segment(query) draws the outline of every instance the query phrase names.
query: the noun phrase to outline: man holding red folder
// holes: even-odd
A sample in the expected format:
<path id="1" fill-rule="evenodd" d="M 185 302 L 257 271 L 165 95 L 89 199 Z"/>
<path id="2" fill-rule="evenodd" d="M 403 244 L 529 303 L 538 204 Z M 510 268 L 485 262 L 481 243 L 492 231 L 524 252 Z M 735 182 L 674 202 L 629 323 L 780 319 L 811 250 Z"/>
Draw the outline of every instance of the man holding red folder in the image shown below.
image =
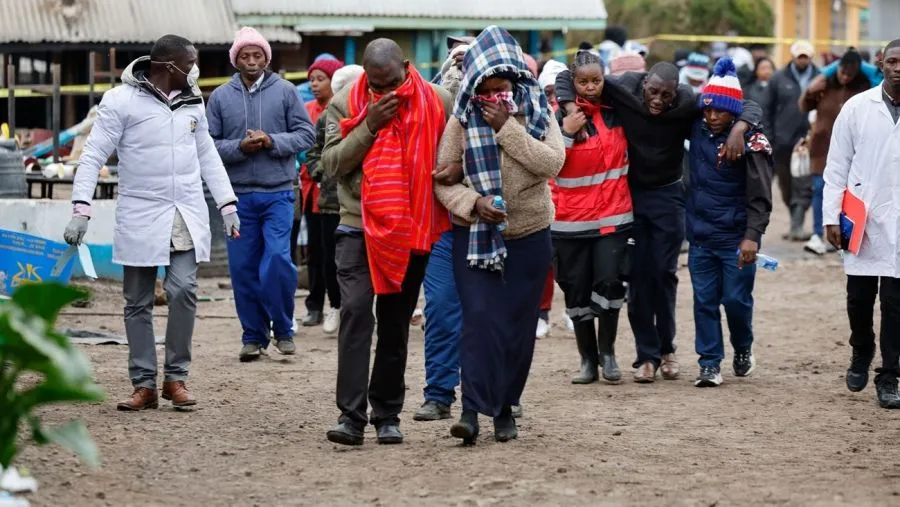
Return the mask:
<path id="1" fill-rule="evenodd" d="M 880 334 L 882 364 L 875 379 L 878 403 L 882 408 L 899 409 L 898 380 L 900 371 L 900 209 L 894 198 L 900 182 L 900 38 L 888 44 L 884 51 L 882 66 L 885 78 L 881 86 L 856 95 L 846 102 L 834 125 L 824 177 L 825 181 L 823 213 L 828 240 L 836 247 L 847 249 L 844 265 L 847 276 L 847 308 L 851 332 L 852 360 L 846 377 L 847 387 L 854 392 L 863 391 L 868 381 L 868 374 L 875 352 L 875 339 L 873 320 L 875 297 L 880 294 L 882 316 Z"/>

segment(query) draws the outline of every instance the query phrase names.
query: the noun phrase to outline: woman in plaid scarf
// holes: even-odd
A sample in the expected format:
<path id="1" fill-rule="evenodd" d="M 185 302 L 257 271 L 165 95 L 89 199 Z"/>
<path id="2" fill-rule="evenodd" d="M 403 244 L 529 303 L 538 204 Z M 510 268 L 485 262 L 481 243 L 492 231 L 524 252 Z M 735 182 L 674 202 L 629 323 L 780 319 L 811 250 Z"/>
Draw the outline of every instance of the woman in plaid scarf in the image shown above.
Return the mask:
<path id="1" fill-rule="evenodd" d="M 460 350 L 463 412 L 460 421 L 451 427 L 451 434 L 471 445 L 478 436 L 478 413 L 493 417 L 496 440 L 504 442 L 517 437 L 517 429 L 510 410 L 522 394 L 530 367 L 535 343 L 534 322 L 538 319 L 540 297 L 551 260 L 550 225 L 555 215 L 547 180 L 556 176 L 566 159 L 560 126 L 552 120 L 546 98 L 526 64 L 521 48 L 509 32 L 492 25 L 481 33 L 463 58 L 463 78 L 454 111 L 444 132 L 439 155 L 439 171 L 452 166 L 463 169 L 464 182 L 448 186 L 437 184 L 435 190 L 439 200 L 450 210 L 454 217 L 453 246 L 454 272 L 462 306 L 463 317 Z M 506 211 L 494 207 L 495 197 L 501 197 Z"/>

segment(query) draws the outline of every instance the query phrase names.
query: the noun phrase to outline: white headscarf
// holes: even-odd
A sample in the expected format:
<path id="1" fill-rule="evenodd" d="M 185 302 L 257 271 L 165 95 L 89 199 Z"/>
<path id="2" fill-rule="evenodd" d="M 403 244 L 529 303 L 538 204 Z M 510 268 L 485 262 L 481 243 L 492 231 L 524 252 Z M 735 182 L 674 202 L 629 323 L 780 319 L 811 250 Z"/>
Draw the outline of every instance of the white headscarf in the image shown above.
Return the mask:
<path id="1" fill-rule="evenodd" d="M 336 94 L 349 84 L 355 82 L 364 71 L 363 67 L 356 65 L 347 65 L 337 70 L 333 75 L 331 81 L 331 85 L 333 93 Z"/>
<path id="2" fill-rule="evenodd" d="M 554 85 L 558 74 L 568 69 L 566 65 L 556 60 L 549 60 L 544 66 L 538 80 L 542 91 L 546 89 L 547 86 Z"/>

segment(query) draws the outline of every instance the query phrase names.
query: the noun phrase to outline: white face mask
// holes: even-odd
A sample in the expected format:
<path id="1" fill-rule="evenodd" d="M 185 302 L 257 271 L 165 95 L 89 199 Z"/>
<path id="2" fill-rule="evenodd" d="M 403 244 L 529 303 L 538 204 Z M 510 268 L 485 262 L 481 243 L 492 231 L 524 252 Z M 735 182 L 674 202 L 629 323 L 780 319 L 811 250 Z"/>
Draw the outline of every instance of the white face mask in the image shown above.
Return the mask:
<path id="1" fill-rule="evenodd" d="M 183 72 L 179 67 L 174 64 L 174 62 L 165 62 L 171 64 L 171 67 L 175 69 L 187 77 L 187 82 L 188 86 L 192 88 L 196 88 L 199 86 L 198 83 L 200 72 L 199 68 L 195 63 L 191 68 L 188 73 Z"/>

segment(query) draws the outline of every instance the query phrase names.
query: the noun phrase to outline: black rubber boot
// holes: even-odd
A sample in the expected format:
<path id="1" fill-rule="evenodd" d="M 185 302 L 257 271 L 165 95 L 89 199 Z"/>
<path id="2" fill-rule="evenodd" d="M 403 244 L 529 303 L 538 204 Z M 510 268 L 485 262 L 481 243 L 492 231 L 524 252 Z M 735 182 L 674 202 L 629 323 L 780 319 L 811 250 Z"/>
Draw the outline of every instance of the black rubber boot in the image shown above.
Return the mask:
<path id="1" fill-rule="evenodd" d="M 518 433 L 515 419 L 511 416 L 511 407 L 505 407 L 499 416 L 494 418 L 495 436 L 496 441 L 501 442 L 507 442 L 517 438 Z"/>
<path id="2" fill-rule="evenodd" d="M 602 368 L 602 376 L 604 380 L 615 383 L 620 382 L 622 377 L 621 371 L 616 361 L 614 345 L 616 340 L 619 314 L 619 310 L 607 310 L 602 313 L 598 320 L 598 339 L 599 361 Z"/>
<path id="3" fill-rule="evenodd" d="M 571 379 L 573 384 L 589 384 L 598 381 L 599 377 L 598 366 L 599 361 L 597 341 L 593 321 L 593 319 L 586 321 L 578 321 L 574 322 L 576 341 L 581 359 L 581 365 L 579 373 Z"/>
<path id="4" fill-rule="evenodd" d="M 459 421 L 451 426 L 450 432 L 453 437 L 462 439 L 464 445 L 474 445 L 477 439 L 479 432 L 478 414 L 474 411 L 464 411 L 462 413 Z"/>

